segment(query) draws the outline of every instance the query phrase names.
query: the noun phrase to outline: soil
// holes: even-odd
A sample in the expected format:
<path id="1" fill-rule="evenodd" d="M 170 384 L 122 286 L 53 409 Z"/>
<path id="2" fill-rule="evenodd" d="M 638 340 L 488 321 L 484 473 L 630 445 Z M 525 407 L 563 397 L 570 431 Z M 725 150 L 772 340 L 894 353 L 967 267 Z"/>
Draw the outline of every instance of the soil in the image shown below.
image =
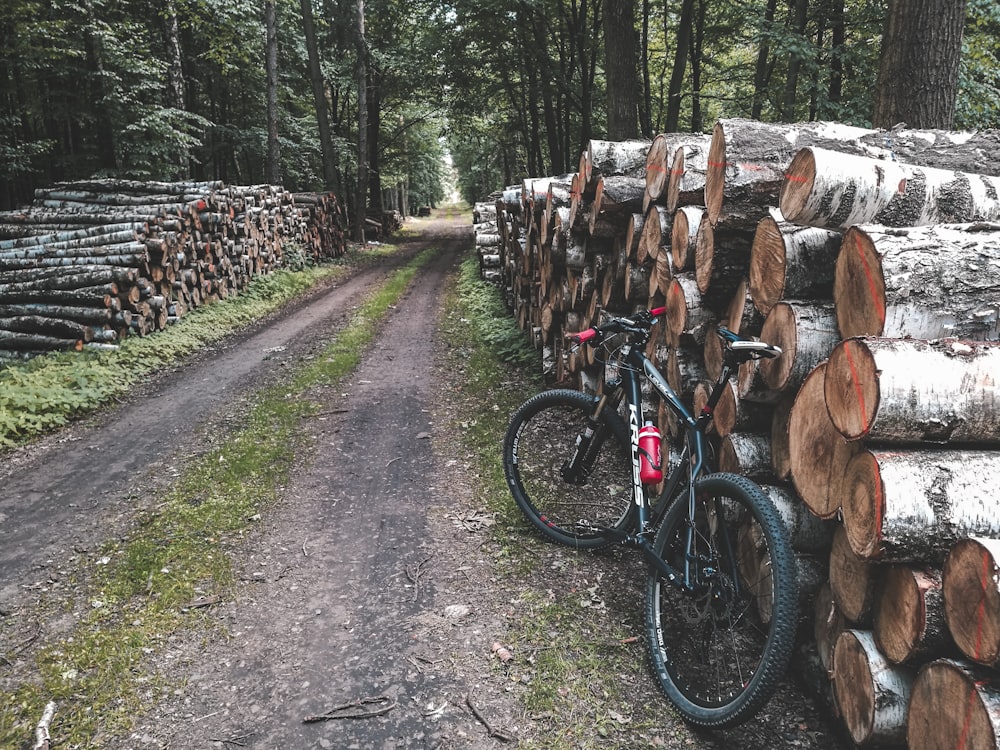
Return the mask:
<path id="1" fill-rule="evenodd" d="M 419 235 L 379 266 L 360 269 L 348 279 L 315 290 L 279 314 L 207 350 L 143 386 L 124 402 L 37 444 L 4 456 L 0 480 L 0 653 L 36 627 L 39 644 L 60 635 L 59 618 L 32 625 L 34 608 L 44 593 L 72 588 L 73 568 L 93 563 L 94 552 L 110 535 L 121 534 L 185 461 L 207 449 L 238 422 L 251 395 L 324 347 L 371 288 L 400 263 L 431 243 L 442 250 L 418 276 L 356 371 L 343 385 L 309 394 L 325 406 L 308 424 L 316 454 L 304 458 L 277 507 L 260 520 L 236 562 L 241 582 L 237 596 L 210 609 L 217 627 L 172 640 L 156 661 L 176 689 L 141 715 L 129 737 L 101 737 L 102 748 L 486 748 L 533 746 L 541 722 L 518 701 L 518 690 L 497 668 L 491 645 L 504 635 L 511 592 L 495 572 L 488 519 L 474 505 L 459 434 L 451 432 L 460 369 L 449 368 L 435 334 L 447 285 L 472 240 L 467 218 L 436 217 L 411 223 Z M 619 747 L 746 748 L 796 747 L 835 750 L 848 747 L 826 709 L 807 698 L 793 673 L 759 718 L 729 732 L 694 732 L 675 719 L 658 694 L 638 646 L 634 673 L 626 679 L 636 707 L 662 704 L 662 725 Z M 639 590 L 613 584 L 635 559 L 610 554 L 600 596 L 640 608 Z M 540 565 L 534 582 L 529 573 L 517 586 L 552 587 L 553 569 Z M 0 662 L 0 682 L 9 684 L 18 665 Z"/>

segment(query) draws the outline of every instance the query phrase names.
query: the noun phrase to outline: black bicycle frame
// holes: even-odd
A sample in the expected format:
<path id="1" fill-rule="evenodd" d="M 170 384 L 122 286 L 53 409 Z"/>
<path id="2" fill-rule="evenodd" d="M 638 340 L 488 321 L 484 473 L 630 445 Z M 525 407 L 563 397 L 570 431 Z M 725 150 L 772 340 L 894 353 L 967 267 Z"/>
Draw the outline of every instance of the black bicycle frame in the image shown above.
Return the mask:
<path id="1" fill-rule="evenodd" d="M 698 417 L 691 414 L 677 394 L 647 356 L 640 345 L 627 345 L 623 350 L 623 381 L 612 400 L 616 409 L 624 395 L 627 403 L 631 448 L 633 494 L 638 507 L 638 532 L 615 532 L 621 542 L 640 549 L 648 561 L 670 583 L 690 591 L 700 588 L 701 583 L 698 579 L 697 557 L 693 554 L 695 530 L 692 523 L 688 523 L 684 567 L 682 572 L 665 561 L 654 552 L 649 536 L 662 520 L 670 505 L 670 501 L 687 482 L 688 518 L 694 519 L 696 499 L 693 482 L 706 468 L 707 462 L 702 425 L 709 420 L 732 370 L 731 366 L 726 362 L 706 405 Z M 679 462 L 666 478 L 653 513 L 647 500 L 646 487 L 641 483 L 638 437 L 642 401 L 640 373 L 647 379 L 681 421 L 687 436 Z M 607 407 L 603 399 L 595 411 L 594 420 L 596 425 L 600 409 Z"/>

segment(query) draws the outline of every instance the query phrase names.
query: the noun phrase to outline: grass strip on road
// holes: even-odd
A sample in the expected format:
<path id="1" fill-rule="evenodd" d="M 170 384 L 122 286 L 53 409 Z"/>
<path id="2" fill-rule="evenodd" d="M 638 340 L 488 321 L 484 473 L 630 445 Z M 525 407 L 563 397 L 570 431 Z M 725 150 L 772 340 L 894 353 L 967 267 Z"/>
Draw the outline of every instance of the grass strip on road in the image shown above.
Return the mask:
<path id="1" fill-rule="evenodd" d="M 417 272 L 437 252 L 430 248 L 400 269 L 366 299 L 353 318 L 320 355 L 291 375 L 288 381 L 259 393 L 245 418 L 245 426 L 224 439 L 218 447 L 194 461 L 162 495 L 156 507 L 138 519 L 127 538 L 111 542 L 94 555 L 79 555 L 58 575 L 86 593 L 85 600 L 65 598 L 65 587 L 54 588 L 40 612 L 18 614 L 21 621 L 71 617 L 72 625 L 56 642 L 35 643 L 0 654 L 6 686 L 0 697 L 0 748 L 24 745 L 49 700 L 58 703 L 51 731 L 61 747 L 100 747 L 104 738 L 126 732 L 134 717 L 173 688 L 168 677 L 150 671 L 148 661 L 182 630 L 211 626 L 206 604 L 236 596 L 230 553 L 266 511 L 275 506 L 297 460 L 312 451 L 298 426 L 319 407 L 308 399 L 308 388 L 336 383 L 351 373 L 377 334 L 378 328 Z M 7 669 L 16 667 L 16 685 Z"/>

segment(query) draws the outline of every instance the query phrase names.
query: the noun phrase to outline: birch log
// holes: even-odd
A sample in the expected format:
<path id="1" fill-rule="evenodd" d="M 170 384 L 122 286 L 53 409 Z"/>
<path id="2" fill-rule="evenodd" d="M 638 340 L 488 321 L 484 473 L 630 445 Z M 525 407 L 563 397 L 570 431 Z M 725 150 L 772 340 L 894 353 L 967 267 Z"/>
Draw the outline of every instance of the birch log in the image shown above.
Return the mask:
<path id="1" fill-rule="evenodd" d="M 1000 224 L 964 224 L 890 230 L 880 227 L 853 227 L 845 233 L 835 270 L 834 293 L 838 323 L 842 337 L 864 336 L 907 337 L 932 339 L 952 336 L 979 340 L 1000 339 Z"/>
<path id="2" fill-rule="evenodd" d="M 794 224 L 773 213 L 761 219 L 756 228 L 752 244 L 749 273 L 751 297 L 761 314 L 766 315 L 777 302 L 783 299 L 807 299 L 828 300 L 832 298 L 835 267 L 842 240 L 842 233 Z"/>
<path id="3" fill-rule="evenodd" d="M 680 208 L 674 213 L 671 236 L 671 250 L 673 265 L 675 272 L 693 271 L 695 267 L 695 261 L 697 242 L 697 237 L 704 211 L 703 207 L 695 206 L 685 206 Z"/>
<path id="4" fill-rule="evenodd" d="M 671 171 L 675 161 L 675 156 L 680 147 L 700 144 L 708 141 L 708 136 L 689 133 L 661 133 L 654 137 L 647 151 L 645 176 L 646 190 L 644 209 L 648 210 L 649 206 L 653 204 L 667 205 L 669 185 L 674 181 Z"/>
<path id="5" fill-rule="evenodd" d="M 769 430 L 773 408 L 769 405 L 751 401 L 740 396 L 738 392 L 738 384 L 731 378 L 726 384 L 713 413 L 712 425 L 716 434 L 723 438 L 734 432 L 763 434 Z"/>
<path id="6" fill-rule="evenodd" d="M 785 171 L 795 154 L 806 145 L 826 145 L 831 148 L 868 151 L 869 147 L 861 147 L 859 137 L 876 131 L 827 122 L 784 124 L 767 124 L 750 119 L 720 119 L 714 126 L 709 151 L 705 190 L 705 201 L 710 221 L 714 224 L 723 212 L 738 214 L 754 224 L 767 213 L 769 207 L 777 205 Z"/>
<path id="7" fill-rule="evenodd" d="M 873 632 L 880 651 L 894 664 L 915 664 L 929 657 L 941 656 L 951 642 L 945 618 L 940 570 L 922 566 L 888 565 L 880 571 L 873 621 Z"/>
<path id="8" fill-rule="evenodd" d="M 768 387 L 777 391 L 796 390 L 808 374 L 821 362 L 827 359 L 840 340 L 837 329 L 835 312 L 832 304 L 803 302 L 786 300 L 775 304 L 765 320 L 759 336 L 762 340 L 780 347 L 783 352 L 780 356 L 760 362 L 761 375 Z"/>
<path id="9" fill-rule="evenodd" d="M 859 745 L 905 745 L 907 728 L 906 719 L 914 677 L 913 671 L 905 667 L 890 665 L 879 651 L 871 631 L 849 629 L 842 632 L 836 642 L 834 652 L 834 686 L 837 703 L 841 711 L 843 721 L 853 741 Z"/>
<path id="10" fill-rule="evenodd" d="M 691 339 L 698 345 L 703 345 L 706 339 L 714 329 L 716 317 L 708 308 L 702 305 L 702 299 L 695 278 L 690 274 L 677 274 L 671 281 L 665 304 L 667 309 L 666 320 L 670 342 L 676 347 L 682 340 Z"/>
<path id="11" fill-rule="evenodd" d="M 794 223 L 831 229 L 845 229 L 857 224 L 878 224 L 894 227 L 908 227 L 937 224 L 1000 220 L 1000 177 L 921 167 L 807 146 L 799 151 L 788 166 L 778 203 L 784 218 Z"/>
<path id="12" fill-rule="evenodd" d="M 870 624 L 875 602 L 877 577 L 875 565 L 859 556 L 852 550 L 843 525 L 839 523 L 834 530 L 829 557 L 829 580 L 833 596 L 839 610 L 848 622 L 857 626 L 864 627 Z"/>
<path id="13" fill-rule="evenodd" d="M 723 437 L 719 448 L 718 465 L 720 471 L 738 474 L 757 480 L 773 480 L 771 469 L 770 444 L 768 435 L 749 433 L 731 433 Z"/>
<path id="14" fill-rule="evenodd" d="M 819 518 L 809 510 L 791 488 L 771 483 L 763 483 L 760 487 L 773 503 L 787 531 L 793 547 L 796 551 L 810 554 L 829 553 L 832 543 L 834 531 L 837 526 L 836 522 Z"/>
<path id="15" fill-rule="evenodd" d="M 661 253 L 669 254 L 671 239 L 672 215 L 661 205 L 651 205 L 644 218 L 642 225 L 642 233 L 637 247 L 636 258 L 639 263 L 655 262 Z"/>
<path id="16" fill-rule="evenodd" d="M 1000 343 L 980 343 L 949 340 L 926 341 L 914 339 L 853 338 L 838 344 L 830 356 L 825 379 L 825 399 L 830 417 L 838 431 L 848 440 L 864 439 L 881 443 L 958 443 L 1000 446 Z"/>
<path id="17" fill-rule="evenodd" d="M 711 143 L 711 137 L 707 135 L 702 136 L 698 135 L 678 146 L 673 155 L 667 188 L 666 206 L 672 214 L 681 206 L 688 205 L 704 206 L 705 185 L 708 168 L 708 154 Z"/>
<path id="18" fill-rule="evenodd" d="M 860 557 L 887 562 L 919 562 L 925 564 L 941 564 L 952 544 L 966 536 L 1000 536 L 1000 517 L 996 512 L 996 489 L 1000 484 L 1000 452 L 984 450 L 906 450 L 892 451 L 870 448 L 860 452 L 848 463 L 843 489 L 843 521 L 852 548 Z"/>
<path id="19" fill-rule="evenodd" d="M 592 184 L 597 177 L 624 175 L 643 179 L 643 192 L 645 188 L 645 175 L 647 156 L 651 144 L 650 140 L 636 139 L 614 141 L 591 139 L 581 154 L 580 171 L 586 183 Z"/>
<path id="20" fill-rule="evenodd" d="M 813 513 L 823 518 L 833 517 L 840 508 L 842 497 L 841 486 L 846 468 L 853 456 L 860 448 L 857 444 L 846 442 L 835 428 L 826 411 L 823 391 L 826 363 L 821 363 L 808 374 L 799 389 L 789 415 L 788 434 L 789 464 L 793 483 L 800 496 Z"/>
<path id="21" fill-rule="evenodd" d="M 922 667 L 913 682 L 907 727 L 908 750 L 938 750 L 944 748 L 1000 748 L 1000 684 L 995 673 L 953 659 L 938 659 Z"/>
<path id="22" fill-rule="evenodd" d="M 977 663 L 992 667 L 1000 665 L 1000 540 L 970 537 L 957 541 L 947 555 L 942 572 L 942 586 L 945 618 L 950 633 L 960 651 L 968 658 Z"/>
<path id="23" fill-rule="evenodd" d="M 829 580 L 820 586 L 815 597 L 813 610 L 814 620 L 813 634 L 819 658 L 827 677 L 832 678 L 833 664 L 833 654 L 836 641 L 840 634 L 846 627 L 845 619 L 834 598 Z"/>

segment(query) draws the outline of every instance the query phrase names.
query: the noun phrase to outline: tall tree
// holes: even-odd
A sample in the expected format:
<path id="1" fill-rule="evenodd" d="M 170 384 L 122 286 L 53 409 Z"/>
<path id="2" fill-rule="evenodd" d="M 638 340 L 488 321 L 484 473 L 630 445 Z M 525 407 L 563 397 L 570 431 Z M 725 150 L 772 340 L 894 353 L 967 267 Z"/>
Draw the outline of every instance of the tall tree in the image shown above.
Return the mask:
<path id="1" fill-rule="evenodd" d="M 675 132 L 680 129 L 679 125 L 681 101 L 683 94 L 683 84 L 687 62 L 687 58 L 693 32 L 694 8 L 694 0 L 683 0 L 680 17 L 675 35 L 675 53 L 672 71 L 670 79 L 665 127 L 666 132 Z"/>
<path id="2" fill-rule="evenodd" d="M 357 156 L 358 160 L 355 198 L 354 241 L 364 243 L 365 222 L 367 215 L 368 166 L 368 147 L 367 143 L 368 121 L 367 87 L 368 79 L 368 47 L 365 31 L 365 0 L 357 0 L 356 5 L 355 30 L 356 35 L 357 65 L 356 75 L 357 79 L 358 132 Z"/>
<path id="3" fill-rule="evenodd" d="M 322 155 L 324 188 L 339 193 L 340 189 L 336 156 L 334 148 L 330 123 L 329 105 L 326 94 L 326 82 L 322 73 L 312 5 L 312 0 L 300 0 L 304 35 L 309 65 L 309 73 L 317 119 L 317 126 Z"/>
<path id="4" fill-rule="evenodd" d="M 605 66 L 607 99 L 607 137 L 612 140 L 622 140 L 637 137 L 639 133 L 638 116 L 638 93 L 641 89 L 638 81 L 634 0 L 606 0 L 604 11 Z"/>
<path id="5" fill-rule="evenodd" d="M 269 183 L 277 185 L 282 183 L 281 161 L 278 122 L 279 115 L 278 90 L 278 52 L 276 0 L 265 0 L 265 25 L 266 37 L 265 46 L 267 93 L 267 128 L 268 138 L 266 179 Z"/>
<path id="6" fill-rule="evenodd" d="M 875 92 L 873 126 L 889 128 L 903 121 L 912 128 L 951 129 L 954 117 L 965 15 L 966 0 L 890 0 L 882 42 L 879 69 Z"/>

